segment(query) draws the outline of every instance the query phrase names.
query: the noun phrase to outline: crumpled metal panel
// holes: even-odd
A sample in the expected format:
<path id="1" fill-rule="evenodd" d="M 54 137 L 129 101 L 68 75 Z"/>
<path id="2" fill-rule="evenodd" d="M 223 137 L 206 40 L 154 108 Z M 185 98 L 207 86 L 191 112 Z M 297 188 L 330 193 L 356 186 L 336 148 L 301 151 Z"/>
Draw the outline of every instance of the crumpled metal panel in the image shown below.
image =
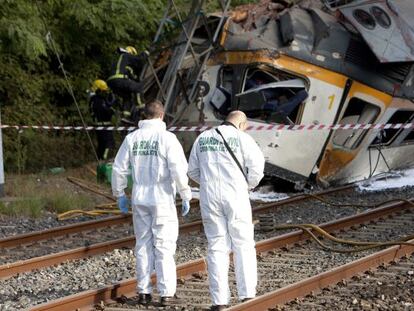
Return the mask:
<path id="1" fill-rule="evenodd" d="M 261 22 L 256 22 L 257 27 L 249 31 L 243 30 L 242 26 L 230 20 L 227 30 L 228 34 L 224 43 L 224 48 L 227 50 L 248 50 L 271 49 L 278 49 L 282 45 L 279 39 L 278 28 L 279 26 L 275 20 L 270 20 L 265 23 Z"/>
<path id="2" fill-rule="evenodd" d="M 254 4 L 249 4 L 238 6 L 235 10 L 231 12 L 231 18 L 226 29 L 227 35 L 226 40 L 223 47 L 228 50 L 247 50 L 270 49 L 277 49 L 282 45 L 279 38 L 279 27 L 277 20 L 280 14 L 285 11 L 287 7 L 291 5 L 288 0 L 262 0 L 258 3 Z"/>
<path id="3" fill-rule="evenodd" d="M 339 8 L 340 11 L 345 17 L 359 32 L 375 54 L 381 63 L 396 62 L 409 62 L 414 61 L 414 1 L 410 0 L 392 0 L 394 1 L 379 0 L 375 1 L 369 0 L 365 1 L 355 1 L 355 4 L 349 5 Z M 373 10 L 382 11 L 390 17 L 390 26 L 383 26 L 379 17 L 374 17 Z M 369 15 L 359 20 L 355 16 L 361 10 Z M 367 22 L 364 26 L 364 20 Z"/>
<path id="4" fill-rule="evenodd" d="M 225 51 L 254 51 L 265 50 L 274 51 L 333 71 L 342 73 L 350 78 L 397 97 L 414 98 L 414 66 L 410 69 L 410 64 L 414 64 L 404 53 L 403 58 L 383 59 L 382 64 L 361 35 L 345 18 L 339 11 L 320 10 L 315 2 L 323 3 L 319 0 L 301 0 L 299 6 L 280 6 L 284 0 L 262 0 L 258 3 L 237 7 L 232 13 L 226 25 L 221 43 Z M 351 4 L 347 3 L 347 8 L 357 8 L 362 4 L 367 6 L 367 0 L 356 0 Z M 408 22 L 409 11 L 407 7 L 404 13 L 398 15 L 414 28 L 414 18 Z M 385 0 L 369 0 L 370 5 L 386 6 Z M 375 34 L 367 33 L 372 40 L 376 40 L 383 45 L 384 39 L 379 37 Z M 395 0 L 402 4 L 409 0 Z M 392 56 L 396 57 L 398 53 L 391 52 Z M 406 40 L 406 49 L 409 45 Z M 387 10 L 391 10 L 388 6 Z"/>
<path id="5" fill-rule="evenodd" d="M 256 28 L 260 27 L 261 21 L 266 20 L 271 20 L 275 19 L 282 13 L 290 6 L 292 5 L 292 1 L 280 0 L 261 0 L 260 2 L 252 4 L 248 4 L 239 6 L 235 8 L 233 12 L 231 17 L 234 22 L 238 24 L 242 27 L 244 31 L 250 31 Z"/>

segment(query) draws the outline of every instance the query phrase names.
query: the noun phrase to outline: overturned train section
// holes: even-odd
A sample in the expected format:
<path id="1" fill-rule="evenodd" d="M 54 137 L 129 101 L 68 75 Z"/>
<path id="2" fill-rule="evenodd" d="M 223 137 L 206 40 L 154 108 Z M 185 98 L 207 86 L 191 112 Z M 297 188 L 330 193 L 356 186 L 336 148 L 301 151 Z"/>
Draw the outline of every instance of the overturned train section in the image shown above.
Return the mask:
<path id="1" fill-rule="evenodd" d="M 272 1 L 264 0 L 259 3 L 241 6 L 229 12 L 228 17 L 220 29 L 220 34 L 212 52 L 205 61 L 199 81 L 192 80 L 191 71 L 195 65 L 189 56 L 187 66 L 179 72 L 181 86 L 177 85 L 173 101 L 167 106 L 171 125 L 218 125 L 231 110 L 239 109 L 245 112 L 251 124 L 357 124 L 413 123 L 414 115 L 414 21 L 414 4 L 409 0 L 390 1 L 378 0 Z M 297 183 L 315 182 L 322 185 L 343 184 L 373 176 L 390 170 L 408 167 L 414 164 L 414 133 L 412 128 L 404 129 L 364 130 L 359 129 L 307 131 L 298 130 L 270 131 L 254 131 L 250 132 L 262 149 L 266 159 L 266 173 Z M 197 28 L 191 40 L 200 56 L 208 49 L 209 25 L 217 26 L 219 15 L 210 15 L 208 21 Z M 197 133 L 187 133 L 182 138 L 185 147 L 188 151 Z M 197 97 L 189 100 L 187 91 L 197 83 Z M 172 58 L 159 64 L 161 68 L 171 62 Z M 162 76 L 162 69 L 157 73 Z"/>

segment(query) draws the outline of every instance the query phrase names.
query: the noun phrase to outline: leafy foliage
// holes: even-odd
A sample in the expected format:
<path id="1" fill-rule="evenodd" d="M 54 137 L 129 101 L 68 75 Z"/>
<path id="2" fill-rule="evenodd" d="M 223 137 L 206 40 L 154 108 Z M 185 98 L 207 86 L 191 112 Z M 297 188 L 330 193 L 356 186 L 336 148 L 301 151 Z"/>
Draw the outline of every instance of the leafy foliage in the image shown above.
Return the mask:
<path id="1" fill-rule="evenodd" d="M 49 0 L 45 1 L 19 0 L 0 0 L 0 70 L 2 77 L 0 81 L 0 101 L 2 113 L 2 123 L 7 124 L 52 124 L 79 125 L 80 121 L 77 110 L 69 93 L 55 52 L 57 52 L 64 66 L 83 114 L 88 118 L 88 108 L 85 91 L 93 80 L 106 77 L 117 46 L 135 45 L 139 50 L 147 47 L 157 27 L 164 5 L 162 0 L 143 1 L 139 0 Z M 4 144 L 5 166 L 8 171 L 38 170 L 53 165 L 77 165 L 82 160 L 92 160 L 93 156 L 84 133 L 44 133 L 29 131 L 18 133 L 12 130 L 4 130 Z M 74 153 L 69 150 L 80 150 L 76 159 L 71 159 L 67 156 Z"/>
<path id="2" fill-rule="evenodd" d="M 56 53 L 63 64 L 80 105 L 80 109 L 88 122 L 88 107 L 85 91 L 93 80 L 100 78 L 106 78 L 117 47 L 131 45 L 139 49 L 148 49 L 168 0 L 0 0 L 0 88 L 0 99 L 2 124 L 42 124 L 77 125 L 81 124 L 76 108 L 68 90 Z M 5 166 L 7 171 L 34 171 L 55 165 L 74 165 L 93 158 L 85 133 L 43 133 L 27 131 L 18 134 L 12 130 L 4 130 L 4 146 Z M 183 0 L 177 0 L 177 6 L 185 11 L 192 2 Z M 209 0 L 206 8 L 214 8 L 217 1 Z M 75 159 L 71 158 L 71 150 L 77 150 Z"/>

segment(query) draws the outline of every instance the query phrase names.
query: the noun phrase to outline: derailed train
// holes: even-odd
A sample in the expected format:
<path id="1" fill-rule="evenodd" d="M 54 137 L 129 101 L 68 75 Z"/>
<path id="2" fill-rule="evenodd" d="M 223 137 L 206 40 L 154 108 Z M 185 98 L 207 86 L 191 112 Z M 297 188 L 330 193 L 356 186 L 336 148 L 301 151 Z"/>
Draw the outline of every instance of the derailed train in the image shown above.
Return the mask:
<path id="1" fill-rule="evenodd" d="M 289 5 L 288 1 L 275 1 L 263 0 L 259 3 L 241 6 L 232 11 L 221 29 L 218 45 L 210 56 L 204 69 L 200 85 L 206 90 L 200 100 L 190 104 L 178 94 L 169 114 L 174 116 L 173 125 L 215 125 L 221 123 L 229 111 L 236 109 L 244 111 L 253 125 L 274 124 L 400 124 L 412 123 L 414 118 L 414 3 L 410 0 L 326 0 L 322 2 L 313 0 L 296 1 L 298 5 Z M 259 131 L 249 132 L 261 147 L 266 159 L 266 173 L 297 183 L 314 182 L 323 185 L 343 184 L 362 179 L 394 169 L 409 167 L 414 164 L 414 132 L 412 128 L 374 130 L 350 129 L 307 131 L 303 130 Z M 193 39 L 195 45 L 202 45 L 207 36 L 201 25 Z M 189 149 L 197 133 L 182 136 L 185 148 Z"/>

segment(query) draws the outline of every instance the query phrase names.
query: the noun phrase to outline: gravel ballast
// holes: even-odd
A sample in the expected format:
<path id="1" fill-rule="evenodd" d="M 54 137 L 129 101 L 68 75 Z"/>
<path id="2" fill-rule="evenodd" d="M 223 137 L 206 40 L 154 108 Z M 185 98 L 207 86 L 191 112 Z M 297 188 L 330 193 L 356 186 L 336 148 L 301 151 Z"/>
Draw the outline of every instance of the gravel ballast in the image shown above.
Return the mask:
<path id="1" fill-rule="evenodd" d="M 131 250 L 124 250 L 118 250 L 99 256 L 70 262 L 60 265 L 43 269 L 29 273 L 25 273 L 0 282 L 0 310 L 16 310 L 85 290 L 99 287 L 135 276 L 135 261 Z M 320 223 L 354 214 L 365 209 L 361 207 L 345 207 L 331 206 L 325 203 L 311 199 L 304 202 L 292 204 L 276 209 L 273 215 L 276 224 L 293 223 Z M 322 197 L 328 201 L 341 202 L 345 204 L 356 203 L 370 204 L 396 198 L 409 198 L 414 197 L 414 188 L 404 188 L 373 193 L 373 192 L 362 193 L 355 191 L 347 191 L 343 193 Z M 205 256 L 206 252 L 206 241 L 203 234 L 192 234 L 179 236 L 177 252 L 177 264 Z M 19 230 L 37 228 L 42 224 L 44 229 L 54 225 L 54 220 L 43 219 L 32 227 L 26 220 L 21 224 L 17 220 L 15 225 Z M 270 237 L 281 233 L 277 232 L 256 232 L 256 240 Z M 192 208 L 190 220 L 199 218 L 198 208 Z"/>

